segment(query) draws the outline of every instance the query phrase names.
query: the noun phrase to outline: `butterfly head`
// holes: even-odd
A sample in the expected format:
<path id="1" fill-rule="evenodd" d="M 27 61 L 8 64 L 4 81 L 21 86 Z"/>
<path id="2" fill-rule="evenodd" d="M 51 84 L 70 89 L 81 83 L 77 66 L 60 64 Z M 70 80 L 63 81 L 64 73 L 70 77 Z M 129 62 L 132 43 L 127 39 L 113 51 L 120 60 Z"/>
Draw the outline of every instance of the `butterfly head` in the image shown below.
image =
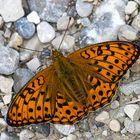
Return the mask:
<path id="1" fill-rule="evenodd" d="M 61 57 L 64 57 L 62 53 L 56 50 L 53 50 L 52 53 L 52 60 L 55 61 Z"/>

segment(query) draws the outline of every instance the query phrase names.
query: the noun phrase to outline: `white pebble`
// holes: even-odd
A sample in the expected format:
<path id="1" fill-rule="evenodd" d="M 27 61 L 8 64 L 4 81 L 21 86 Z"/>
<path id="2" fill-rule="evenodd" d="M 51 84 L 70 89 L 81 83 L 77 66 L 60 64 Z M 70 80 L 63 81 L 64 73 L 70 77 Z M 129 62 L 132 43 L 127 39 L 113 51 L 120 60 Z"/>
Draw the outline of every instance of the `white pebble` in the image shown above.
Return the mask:
<path id="1" fill-rule="evenodd" d="M 39 39 L 42 43 L 46 43 L 51 41 L 55 36 L 55 31 L 53 27 L 48 23 L 44 21 L 42 21 L 42 22 L 38 24 L 37 29 L 37 34 Z"/>
<path id="2" fill-rule="evenodd" d="M 27 16 L 28 21 L 36 24 L 40 23 L 40 18 L 37 12 L 35 11 L 33 11 L 28 15 Z"/>
<path id="3" fill-rule="evenodd" d="M 11 101 L 12 96 L 13 95 L 10 94 L 6 95 L 2 98 L 5 105 L 9 104 Z"/>
<path id="4" fill-rule="evenodd" d="M 98 122 L 101 122 L 106 123 L 109 119 L 109 113 L 105 111 L 103 111 L 94 119 Z"/>
<path id="5" fill-rule="evenodd" d="M 77 0 L 76 3 L 76 10 L 79 16 L 84 17 L 86 17 L 90 15 L 92 11 L 93 7 L 93 4 L 92 3 L 84 2 L 81 0 Z"/>
<path id="6" fill-rule="evenodd" d="M 132 25 L 136 30 L 140 31 L 140 12 L 133 20 Z"/>
<path id="7" fill-rule="evenodd" d="M 69 35 L 66 35 L 64 38 L 64 39 L 60 47 L 60 49 L 60 50 L 66 52 L 64 51 L 71 52 L 73 51 L 73 48 L 75 44 L 75 38 Z M 62 41 L 63 35 L 56 37 L 52 42 L 53 45 L 56 50 L 58 50 L 59 48 L 60 42 Z"/>
<path id="8" fill-rule="evenodd" d="M 4 103 L 2 102 L 0 102 L 0 110 L 3 106 L 4 108 Z"/>
<path id="9" fill-rule="evenodd" d="M 13 3 L 13 0 L 5 0 L 7 1 L 3 0 L 0 0 L 0 16 L 1 14 L 5 22 L 15 21 L 24 15 L 24 11 L 22 5 L 22 0 L 15 0 Z"/>
<path id="10" fill-rule="evenodd" d="M 134 123 L 135 129 L 134 133 L 136 134 L 140 134 L 140 121 L 135 121 Z"/>
<path id="11" fill-rule="evenodd" d="M 109 126 L 111 130 L 115 132 L 119 132 L 120 130 L 120 124 L 118 120 L 113 119 L 113 120 L 110 121 Z"/>
<path id="12" fill-rule="evenodd" d="M 103 136 L 107 136 L 108 135 L 108 131 L 106 130 L 105 129 L 102 133 Z"/>
<path id="13" fill-rule="evenodd" d="M 115 109 L 119 107 L 119 102 L 116 100 L 112 102 L 110 106 L 112 109 Z"/>
<path id="14" fill-rule="evenodd" d="M 21 46 L 23 42 L 23 40 L 21 36 L 16 32 L 15 31 L 12 35 L 8 44 L 8 46 L 18 49 L 19 49 L 19 46 Z"/>
<path id="15" fill-rule="evenodd" d="M 27 129 L 25 129 L 21 131 L 19 135 L 20 139 L 21 140 L 26 140 L 30 139 L 34 137 L 34 133 L 31 131 Z"/>
<path id="16" fill-rule="evenodd" d="M 65 135 L 69 135 L 71 133 L 75 131 L 75 126 L 73 125 L 64 125 L 56 124 L 54 125 L 57 130 L 61 133 Z"/>
<path id="17" fill-rule="evenodd" d="M 12 88 L 14 83 L 13 79 L 9 77 L 10 78 L 7 78 L 3 76 L 0 75 L 0 88 L 1 92 L 8 94 L 10 94 L 12 92 Z"/>
<path id="18" fill-rule="evenodd" d="M 34 58 L 28 62 L 26 64 L 29 69 L 33 71 L 36 71 L 41 65 L 41 64 L 38 58 L 34 57 L 36 58 Z"/>
<path id="19" fill-rule="evenodd" d="M 76 140 L 77 138 L 78 137 L 72 134 L 70 134 L 67 138 L 67 140 Z"/>
<path id="20" fill-rule="evenodd" d="M 69 26 L 68 28 L 72 26 L 74 22 L 73 16 L 72 18 L 71 16 L 71 21 L 69 16 L 62 16 L 62 17 L 58 19 L 57 24 L 57 29 L 60 30 L 66 30 L 69 22 Z M 70 20 L 70 24 L 69 21 L 69 19 Z"/>
<path id="21" fill-rule="evenodd" d="M 136 9 L 137 11 L 138 5 L 135 1 L 129 1 L 125 8 L 125 13 L 128 14 L 132 14 Z"/>
<path id="22" fill-rule="evenodd" d="M 124 111 L 129 118 L 133 121 L 135 120 L 139 120 L 140 118 L 140 107 L 136 104 L 128 104 L 130 105 L 126 105 L 124 108 Z"/>
<path id="23" fill-rule="evenodd" d="M 134 133 L 135 129 L 135 127 L 133 121 L 132 122 L 129 118 L 125 118 L 124 125 L 126 130 L 131 133 Z"/>
<path id="24" fill-rule="evenodd" d="M 1 29 L 4 23 L 3 19 L 0 15 L 0 29 Z"/>

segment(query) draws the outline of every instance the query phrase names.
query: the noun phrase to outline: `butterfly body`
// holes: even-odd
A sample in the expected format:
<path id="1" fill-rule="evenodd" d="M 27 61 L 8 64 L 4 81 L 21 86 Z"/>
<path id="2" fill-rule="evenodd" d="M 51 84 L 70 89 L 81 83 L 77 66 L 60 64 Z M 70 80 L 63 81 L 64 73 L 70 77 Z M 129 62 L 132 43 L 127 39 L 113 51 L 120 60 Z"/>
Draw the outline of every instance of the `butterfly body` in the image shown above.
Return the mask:
<path id="1" fill-rule="evenodd" d="M 76 51 L 65 57 L 61 53 L 57 51 L 53 51 L 52 56 L 53 63 L 50 66 L 36 74 L 19 92 L 15 97 L 12 102 L 9 108 L 7 115 L 7 123 L 12 126 L 21 126 L 35 123 L 46 122 L 62 124 L 73 124 L 81 119 L 88 114 L 89 111 L 94 111 L 108 104 L 112 99 L 115 94 L 120 79 L 139 57 L 140 50 L 138 46 L 132 43 L 123 41 L 113 41 L 111 42 L 106 42 L 87 46 Z"/>

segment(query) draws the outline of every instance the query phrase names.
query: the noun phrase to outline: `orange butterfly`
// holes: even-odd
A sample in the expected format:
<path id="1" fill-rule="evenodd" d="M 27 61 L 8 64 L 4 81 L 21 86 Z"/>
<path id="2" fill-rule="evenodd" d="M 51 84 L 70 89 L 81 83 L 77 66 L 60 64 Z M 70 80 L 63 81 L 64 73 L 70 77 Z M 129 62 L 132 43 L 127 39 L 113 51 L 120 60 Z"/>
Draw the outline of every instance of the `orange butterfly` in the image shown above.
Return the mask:
<path id="1" fill-rule="evenodd" d="M 36 74 L 19 92 L 13 100 L 9 108 L 7 115 L 7 123 L 12 126 L 21 126 L 35 123 L 46 122 L 64 124 L 72 124 L 80 120 L 87 115 L 89 111 L 94 111 L 100 108 L 109 103 L 114 95 L 118 85 L 120 79 L 139 57 L 140 50 L 138 46 L 132 43 L 123 41 L 113 41 L 111 42 L 106 42 L 88 46 L 80 49 L 76 51 L 65 57 L 58 51 L 53 51 L 52 55 L 53 63 L 48 67 Z"/>

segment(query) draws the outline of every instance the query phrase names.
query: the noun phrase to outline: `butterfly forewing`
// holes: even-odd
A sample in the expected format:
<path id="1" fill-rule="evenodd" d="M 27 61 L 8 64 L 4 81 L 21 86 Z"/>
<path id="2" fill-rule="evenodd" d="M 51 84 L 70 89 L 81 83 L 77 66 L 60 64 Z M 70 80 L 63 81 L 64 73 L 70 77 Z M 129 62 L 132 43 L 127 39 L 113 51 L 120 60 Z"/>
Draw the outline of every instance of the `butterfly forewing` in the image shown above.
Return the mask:
<path id="1" fill-rule="evenodd" d="M 118 86 L 119 81 L 120 79 L 132 65 L 137 59 L 139 55 L 139 48 L 133 44 L 128 42 L 119 42 L 106 42 L 88 46 L 84 48 L 80 49 L 75 52 L 71 54 L 66 58 L 60 61 L 61 66 L 56 66 L 55 60 L 52 65 L 41 71 L 34 76 L 20 91 L 15 97 L 10 106 L 7 115 L 7 121 L 9 125 L 14 126 L 20 126 L 34 123 L 47 122 L 62 124 L 72 124 L 80 120 L 87 115 L 89 111 L 94 111 L 108 104 L 112 99 Z M 60 55 L 53 57 L 55 58 L 60 57 Z M 64 70 L 64 74 L 60 69 Z M 55 53 L 59 55 L 59 52 Z M 67 65 L 64 65 L 66 61 Z M 66 70 L 62 67 L 63 65 Z M 68 72 L 72 72 L 73 71 L 71 74 Z M 66 73 L 69 73 L 67 76 Z"/>

